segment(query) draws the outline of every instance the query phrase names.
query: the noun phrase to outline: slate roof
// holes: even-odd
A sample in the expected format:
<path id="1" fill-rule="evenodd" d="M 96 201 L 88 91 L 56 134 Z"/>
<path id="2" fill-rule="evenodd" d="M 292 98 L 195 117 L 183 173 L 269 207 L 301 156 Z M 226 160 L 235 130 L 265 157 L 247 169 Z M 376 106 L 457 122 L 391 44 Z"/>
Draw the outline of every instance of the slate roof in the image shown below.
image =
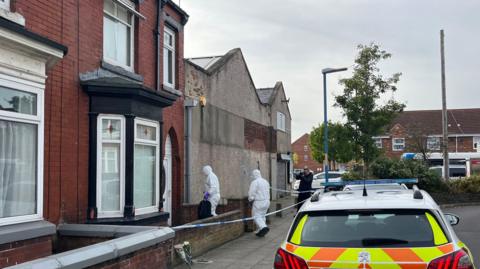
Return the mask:
<path id="1" fill-rule="evenodd" d="M 262 104 L 270 104 L 273 98 L 275 90 L 274 88 L 260 88 L 256 89 L 257 94 Z"/>
<path id="2" fill-rule="evenodd" d="M 442 110 L 416 110 L 414 111 L 405 111 L 401 113 L 394 119 L 392 123 L 386 130 L 389 130 L 398 123 L 407 130 L 419 130 L 426 135 L 442 135 Z M 469 109 L 448 109 L 448 130 L 449 134 L 480 134 L 480 108 L 473 108 Z"/>

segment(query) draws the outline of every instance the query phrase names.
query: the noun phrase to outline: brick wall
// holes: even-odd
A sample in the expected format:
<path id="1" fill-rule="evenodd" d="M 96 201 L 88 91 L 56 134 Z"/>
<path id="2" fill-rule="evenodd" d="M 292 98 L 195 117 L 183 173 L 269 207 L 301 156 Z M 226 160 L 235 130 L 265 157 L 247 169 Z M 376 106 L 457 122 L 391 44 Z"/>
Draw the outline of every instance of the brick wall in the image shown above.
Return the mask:
<path id="1" fill-rule="evenodd" d="M 251 216 L 251 208 L 247 198 L 242 199 L 228 199 L 227 203 L 223 205 L 218 205 L 216 210 L 217 214 L 224 214 L 232 211 L 239 210 L 242 212 L 242 217 L 247 217 Z M 198 204 L 183 204 L 181 212 L 182 224 L 193 222 L 198 220 Z"/>
<path id="2" fill-rule="evenodd" d="M 276 133 L 273 129 L 247 119 L 244 119 L 244 145 L 245 149 L 253 150 L 257 151 L 266 152 L 276 152 Z"/>
<path id="3" fill-rule="evenodd" d="M 174 244 L 180 244 L 186 241 L 190 242 L 192 249 L 192 253 L 194 257 L 198 256 L 214 248 L 222 245 L 241 236 L 244 232 L 244 226 L 242 222 L 238 223 L 191 229 L 187 229 L 176 231 L 176 235 L 174 240 Z M 209 222 L 224 221 L 242 218 L 243 213 L 239 210 L 237 210 L 210 218 L 194 222 L 191 224 L 196 224 Z M 174 254 L 173 261 L 174 264 L 180 264 L 181 260 Z"/>
<path id="4" fill-rule="evenodd" d="M 0 245 L 0 268 L 2 268 L 14 265 L 35 259 L 44 257 L 48 256 L 52 254 L 52 242 L 51 237 L 47 236 L 28 240 L 18 241 L 10 243 Z"/>
<path id="5" fill-rule="evenodd" d="M 169 268 L 171 263 L 170 258 L 172 254 L 172 240 L 168 240 L 162 243 L 125 255 L 121 257 L 104 263 L 98 264 L 94 266 L 87 267 L 93 269 L 114 269 L 118 268 L 127 269 L 139 269 L 162 268 Z"/>
<path id="6" fill-rule="evenodd" d="M 323 171 L 323 164 L 316 161 L 312 158 L 311 151 L 309 143 L 309 134 L 305 134 L 292 143 L 292 152 L 298 156 L 298 162 L 294 163 L 294 169 L 303 169 L 307 165 L 311 171 L 318 172 Z M 308 157 L 305 161 L 305 154 Z M 306 151 L 305 149 L 306 146 Z"/>
<path id="7" fill-rule="evenodd" d="M 416 137 L 412 137 L 401 125 L 397 124 L 391 129 L 389 138 L 382 138 L 382 149 L 387 157 L 392 158 L 400 158 L 403 153 L 410 152 L 418 152 L 418 141 L 420 138 Z M 448 146 L 449 152 L 475 152 L 473 148 L 473 136 L 468 136 L 466 137 L 449 137 L 449 142 Z M 405 138 L 405 150 L 399 151 L 393 151 L 392 146 L 392 138 Z M 441 150 L 429 150 L 429 152 L 441 152 Z M 423 142 L 425 143 L 425 149 L 426 147 L 426 137 Z"/>
<path id="8" fill-rule="evenodd" d="M 89 100 L 79 84 L 79 74 L 98 68 L 102 59 L 103 49 L 103 1 L 93 0 L 53 0 L 17 0 L 12 2 L 12 10 L 23 15 L 26 20 L 26 28 L 30 30 L 67 46 L 69 54 L 48 72 L 45 93 L 45 116 L 44 189 L 44 217 L 54 223 L 68 222 L 73 223 L 83 223 L 86 219 L 88 187 L 88 108 Z M 145 86 L 155 88 L 155 37 L 154 32 L 156 20 L 156 1 L 142 1 L 137 8 L 147 19 L 135 19 L 135 72 L 143 76 Z M 181 97 L 173 106 L 164 110 L 164 135 L 168 132 L 174 132 L 178 138 L 175 156 L 178 165 L 174 180 L 174 208 L 179 208 L 183 174 L 183 101 Z M 177 84 L 177 90 L 184 91 L 183 45 L 183 29 L 177 33 Z M 181 21 L 180 16 L 167 4 L 164 8 L 165 13 L 173 19 Z M 160 63 L 163 63 L 163 49 L 160 47 Z M 161 33 L 165 24 L 161 22 Z M 161 82 L 163 70 L 159 72 Z M 164 43 L 161 35 L 160 46 Z"/>

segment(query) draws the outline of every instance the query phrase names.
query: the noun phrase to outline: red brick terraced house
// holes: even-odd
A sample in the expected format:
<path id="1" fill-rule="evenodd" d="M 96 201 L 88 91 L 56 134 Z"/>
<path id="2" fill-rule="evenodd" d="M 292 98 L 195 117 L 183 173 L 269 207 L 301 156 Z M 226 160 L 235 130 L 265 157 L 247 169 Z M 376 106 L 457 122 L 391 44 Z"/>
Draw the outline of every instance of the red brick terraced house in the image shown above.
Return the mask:
<path id="1" fill-rule="evenodd" d="M 293 166 L 294 170 L 302 170 L 306 166 L 315 173 L 322 172 L 323 170 L 323 164 L 318 162 L 312 158 L 312 153 L 310 148 L 309 139 L 309 134 L 306 133 L 292 143 L 292 151 L 295 157 Z"/>
<path id="2" fill-rule="evenodd" d="M 398 115 L 387 128 L 385 134 L 381 136 L 374 137 L 377 147 L 382 149 L 388 157 L 400 158 L 405 152 L 413 152 L 417 153 L 421 150 L 431 153 L 437 152 L 441 152 L 442 130 L 442 110 L 418 110 L 416 111 L 405 111 Z M 476 108 L 470 109 L 448 109 L 448 148 L 450 153 L 467 153 L 480 152 L 480 109 Z"/>
<path id="3" fill-rule="evenodd" d="M 183 46 L 184 28 L 189 16 L 171 0 L 34 0 L 0 0 L 0 268 L 51 254 L 55 225 L 63 223 L 122 224 L 132 225 L 173 224 L 181 222 L 178 212 L 182 202 L 184 109 L 183 105 L 184 77 Z"/>

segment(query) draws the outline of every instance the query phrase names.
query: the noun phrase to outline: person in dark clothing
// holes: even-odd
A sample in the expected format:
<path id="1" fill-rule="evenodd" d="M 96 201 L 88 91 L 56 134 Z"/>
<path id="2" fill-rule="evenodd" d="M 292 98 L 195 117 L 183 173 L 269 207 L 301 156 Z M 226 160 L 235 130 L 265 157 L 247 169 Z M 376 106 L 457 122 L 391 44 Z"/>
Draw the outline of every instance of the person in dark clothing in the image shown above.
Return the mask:
<path id="1" fill-rule="evenodd" d="M 296 178 L 296 179 L 300 180 L 300 182 L 298 190 L 300 193 L 298 194 L 297 203 L 299 203 L 309 198 L 310 198 L 311 194 L 312 187 L 313 177 L 313 173 L 307 168 L 309 167 L 305 167 L 303 172 L 299 174 Z M 303 203 L 297 205 L 297 211 L 298 211 Z"/>

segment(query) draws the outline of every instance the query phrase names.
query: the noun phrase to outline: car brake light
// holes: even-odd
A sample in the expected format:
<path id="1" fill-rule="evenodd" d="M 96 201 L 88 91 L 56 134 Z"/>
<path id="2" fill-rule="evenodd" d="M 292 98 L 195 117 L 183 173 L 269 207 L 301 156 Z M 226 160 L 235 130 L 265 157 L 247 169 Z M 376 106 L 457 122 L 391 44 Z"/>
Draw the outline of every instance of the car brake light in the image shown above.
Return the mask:
<path id="1" fill-rule="evenodd" d="M 465 250 L 461 249 L 461 250 L 455 252 L 441 257 L 434 260 L 429 263 L 428 269 L 474 269 L 473 264 L 469 256 Z"/>
<path id="2" fill-rule="evenodd" d="M 280 248 L 277 252 L 274 262 L 274 269 L 308 269 L 308 266 L 306 262 L 302 259 Z"/>

